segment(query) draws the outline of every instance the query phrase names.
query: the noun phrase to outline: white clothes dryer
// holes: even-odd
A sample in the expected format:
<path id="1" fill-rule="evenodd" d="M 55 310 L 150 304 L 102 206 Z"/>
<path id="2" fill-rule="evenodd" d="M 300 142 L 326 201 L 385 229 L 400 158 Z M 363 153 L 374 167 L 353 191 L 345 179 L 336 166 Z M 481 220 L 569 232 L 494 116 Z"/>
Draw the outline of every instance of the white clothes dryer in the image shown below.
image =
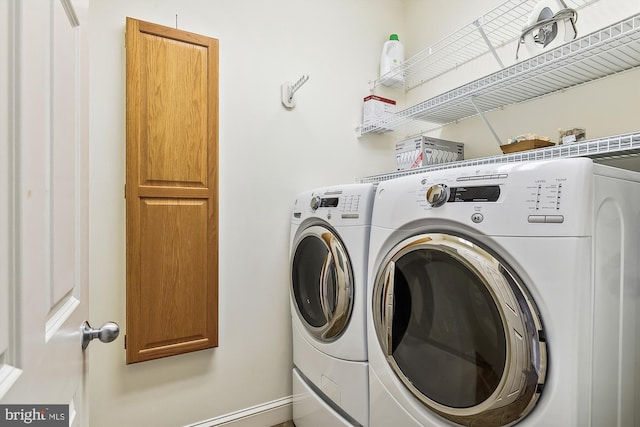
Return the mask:
<path id="1" fill-rule="evenodd" d="M 380 183 L 377 188 L 370 238 L 368 313 L 371 427 L 431 427 L 460 426 L 577 427 L 640 426 L 640 310 L 640 174 L 596 164 L 586 157 L 522 163 L 464 167 L 418 174 Z"/>
<path id="2" fill-rule="evenodd" d="M 291 283 L 290 287 L 294 362 L 293 383 L 294 396 L 293 409 L 293 422 L 300 427 L 368 426 L 368 366 L 366 332 L 366 282 L 370 223 L 375 187 L 371 184 L 350 184 L 316 189 L 298 194 L 292 212 L 290 249 L 291 270 Z"/>

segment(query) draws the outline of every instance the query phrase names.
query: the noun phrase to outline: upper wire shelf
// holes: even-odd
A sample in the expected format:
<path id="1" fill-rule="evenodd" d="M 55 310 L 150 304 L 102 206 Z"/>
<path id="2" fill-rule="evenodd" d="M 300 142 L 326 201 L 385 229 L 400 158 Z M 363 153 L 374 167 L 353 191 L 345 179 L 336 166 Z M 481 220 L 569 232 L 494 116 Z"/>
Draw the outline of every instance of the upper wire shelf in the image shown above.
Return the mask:
<path id="1" fill-rule="evenodd" d="M 371 82 L 372 89 L 382 84 L 394 87 L 400 87 L 404 86 L 406 90 L 410 90 L 487 53 L 493 53 L 500 66 L 504 68 L 502 61 L 497 54 L 496 50 L 518 39 L 521 35 L 528 18 L 540 0 L 508 0 L 475 20 L 409 58 L 400 65 L 399 69 L 390 72 Z M 566 7 L 578 10 L 599 0 L 565 0 Z M 404 77 L 404 82 L 396 78 L 400 71 Z"/>
<path id="2" fill-rule="evenodd" d="M 588 157 L 597 161 L 608 160 L 640 155 L 640 132 L 600 138 L 572 144 L 566 144 L 509 154 L 486 157 L 433 165 L 401 171 L 377 175 L 356 179 L 357 182 L 366 183 L 376 183 L 404 176 L 440 170 L 471 166 L 509 163 L 570 157 Z"/>
<path id="3" fill-rule="evenodd" d="M 640 13 L 626 19 L 533 57 L 397 112 L 391 119 L 370 124 L 358 128 L 360 135 L 372 132 L 384 132 L 395 129 L 410 121 L 420 120 L 438 125 L 443 125 L 476 115 L 481 111 L 485 112 L 508 105 L 532 99 L 640 66 Z"/>

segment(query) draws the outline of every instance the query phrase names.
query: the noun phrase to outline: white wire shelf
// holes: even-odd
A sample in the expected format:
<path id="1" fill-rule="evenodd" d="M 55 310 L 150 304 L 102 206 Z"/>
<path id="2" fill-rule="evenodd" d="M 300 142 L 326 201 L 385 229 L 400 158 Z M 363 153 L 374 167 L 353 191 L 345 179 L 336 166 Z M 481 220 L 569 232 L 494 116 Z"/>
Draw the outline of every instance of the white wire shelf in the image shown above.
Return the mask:
<path id="1" fill-rule="evenodd" d="M 472 166 L 509 163 L 571 157 L 588 157 L 598 161 L 607 160 L 640 155 L 640 132 L 632 133 L 590 140 L 578 143 L 566 144 L 514 153 L 453 162 L 434 165 L 413 169 L 377 175 L 356 179 L 357 182 L 366 183 L 376 183 L 404 176 L 417 174 L 439 170 L 457 168 L 467 166 Z"/>
<path id="2" fill-rule="evenodd" d="M 359 134 L 363 135 L 370 132 L 384 132 L 395 129 L 408 122 L 418 120 L 443 125 L 477 115 L 478 111 L 485 112 L 516 103 L 525 101 L 621 72 L 640 66 L 640 13 L 626 19 L 521 62 L 400 111 L 391 119 L 359 127 Z"/>
<path id="3" fill-rule="evenodd" d="M 529 17 L 539 0 L 508 0 L 472 22 L 421 51 L 404 61 L 399 68 L 384 75 L 370 83 L 373 88 L 383 83 L 392 87 L 400 87 L 404 86 L 406 90 L 410 90 L 427 82 L 434 78 L 483 55 L 490 53 L 494 55 L 500 66 L 504 68 L 503 62 L 495 50 L 519 39 Z M 566 6 L 577 11 L 598 0 L 565 0 Z M 404 77 L 404 82 L 398 82 L 397 75 L 401 72 Z"/>

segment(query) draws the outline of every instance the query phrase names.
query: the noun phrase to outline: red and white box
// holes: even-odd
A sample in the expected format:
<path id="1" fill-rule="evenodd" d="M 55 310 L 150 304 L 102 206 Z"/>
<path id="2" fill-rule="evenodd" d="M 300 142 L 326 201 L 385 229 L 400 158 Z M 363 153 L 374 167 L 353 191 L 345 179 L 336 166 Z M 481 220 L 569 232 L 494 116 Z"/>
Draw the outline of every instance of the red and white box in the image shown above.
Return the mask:
<path id="1" fill-rule="evenodd" d="M 363 126 L 374 125 L 381 125 L 392 119 L 396 111 L 396 101 L 374 95 L 371 95 L 364 98 L 363 109 Z"/>
<path id="2" fill-rule="evenodd" d="M 464 159 L 464 144 L 452 141 L 443 140 L 431 137 L 423 136 L 418 136 L 414 138 L 398 142 L 395 145 L 396 170 L 400 171 L 410 169 L 419 168 L 425 166 L 462 160 Z"/>

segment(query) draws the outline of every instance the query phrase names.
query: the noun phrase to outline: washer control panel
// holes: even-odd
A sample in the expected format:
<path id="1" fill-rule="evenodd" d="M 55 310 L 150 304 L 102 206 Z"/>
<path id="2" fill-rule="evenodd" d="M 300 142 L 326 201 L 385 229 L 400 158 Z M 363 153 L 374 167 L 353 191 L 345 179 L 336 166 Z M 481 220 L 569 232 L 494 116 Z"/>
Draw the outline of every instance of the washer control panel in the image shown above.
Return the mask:
<path id="1" fill-rule="evenodd" d="M 348 184 L 332 187 L 319 188 L 298 194 L 295 202 L 292 216 L 294 220 L 303 220 L 307 218 L 317 218 L 329 221 L 335 225 L 346 224 L 351 225 L 370 222 L 375 187 L 371 184 Z"/>
<path id="2" fill-rule="evenodd" d="M 582 235 L 589 232 L 588 224 L 592 219 L 591 213 L 596 175 L 602 168 L 585 158 L 571 158 L 474 166 L 455 167 L 396 178 L 378 183 L 374 222 L 390 228 L 398 227 L 418 221 L 426 221 L 430 224 L 441 224 L 446 227 L 461 223 L 484 232 L 498 235 L 573 236 Z"/>
<path id="3" fill-rule="evenodd" d="M 339 211 L 347 214 L 350 213 L 354 214 L 359 212 L 360 208 L 361 194 L 348 194 L 341 198 L 337 207 Z"/>
<path id="4" fill-rule="evenodd" d="M 539 180 L 539 182 L 532 183 L 526 187 L 528 197 L 526 200 L 529 209 L 549 213 L 560 210 L 562 198 L 563 185 L 562 181 L 558 182 L 548 182 L 545 180 Z"/>
<path id="5" fill-rule="evenodd" d="M 361 194 L 342 194 L 341 192 L 329 193 L 328 192 L 323 194 L 313 194 L 310 201 L 309 205 L 312 211 L 315 211 L 320 208 L 335 208 L 338 212 L 355 213 L 359 212 Z"/>

